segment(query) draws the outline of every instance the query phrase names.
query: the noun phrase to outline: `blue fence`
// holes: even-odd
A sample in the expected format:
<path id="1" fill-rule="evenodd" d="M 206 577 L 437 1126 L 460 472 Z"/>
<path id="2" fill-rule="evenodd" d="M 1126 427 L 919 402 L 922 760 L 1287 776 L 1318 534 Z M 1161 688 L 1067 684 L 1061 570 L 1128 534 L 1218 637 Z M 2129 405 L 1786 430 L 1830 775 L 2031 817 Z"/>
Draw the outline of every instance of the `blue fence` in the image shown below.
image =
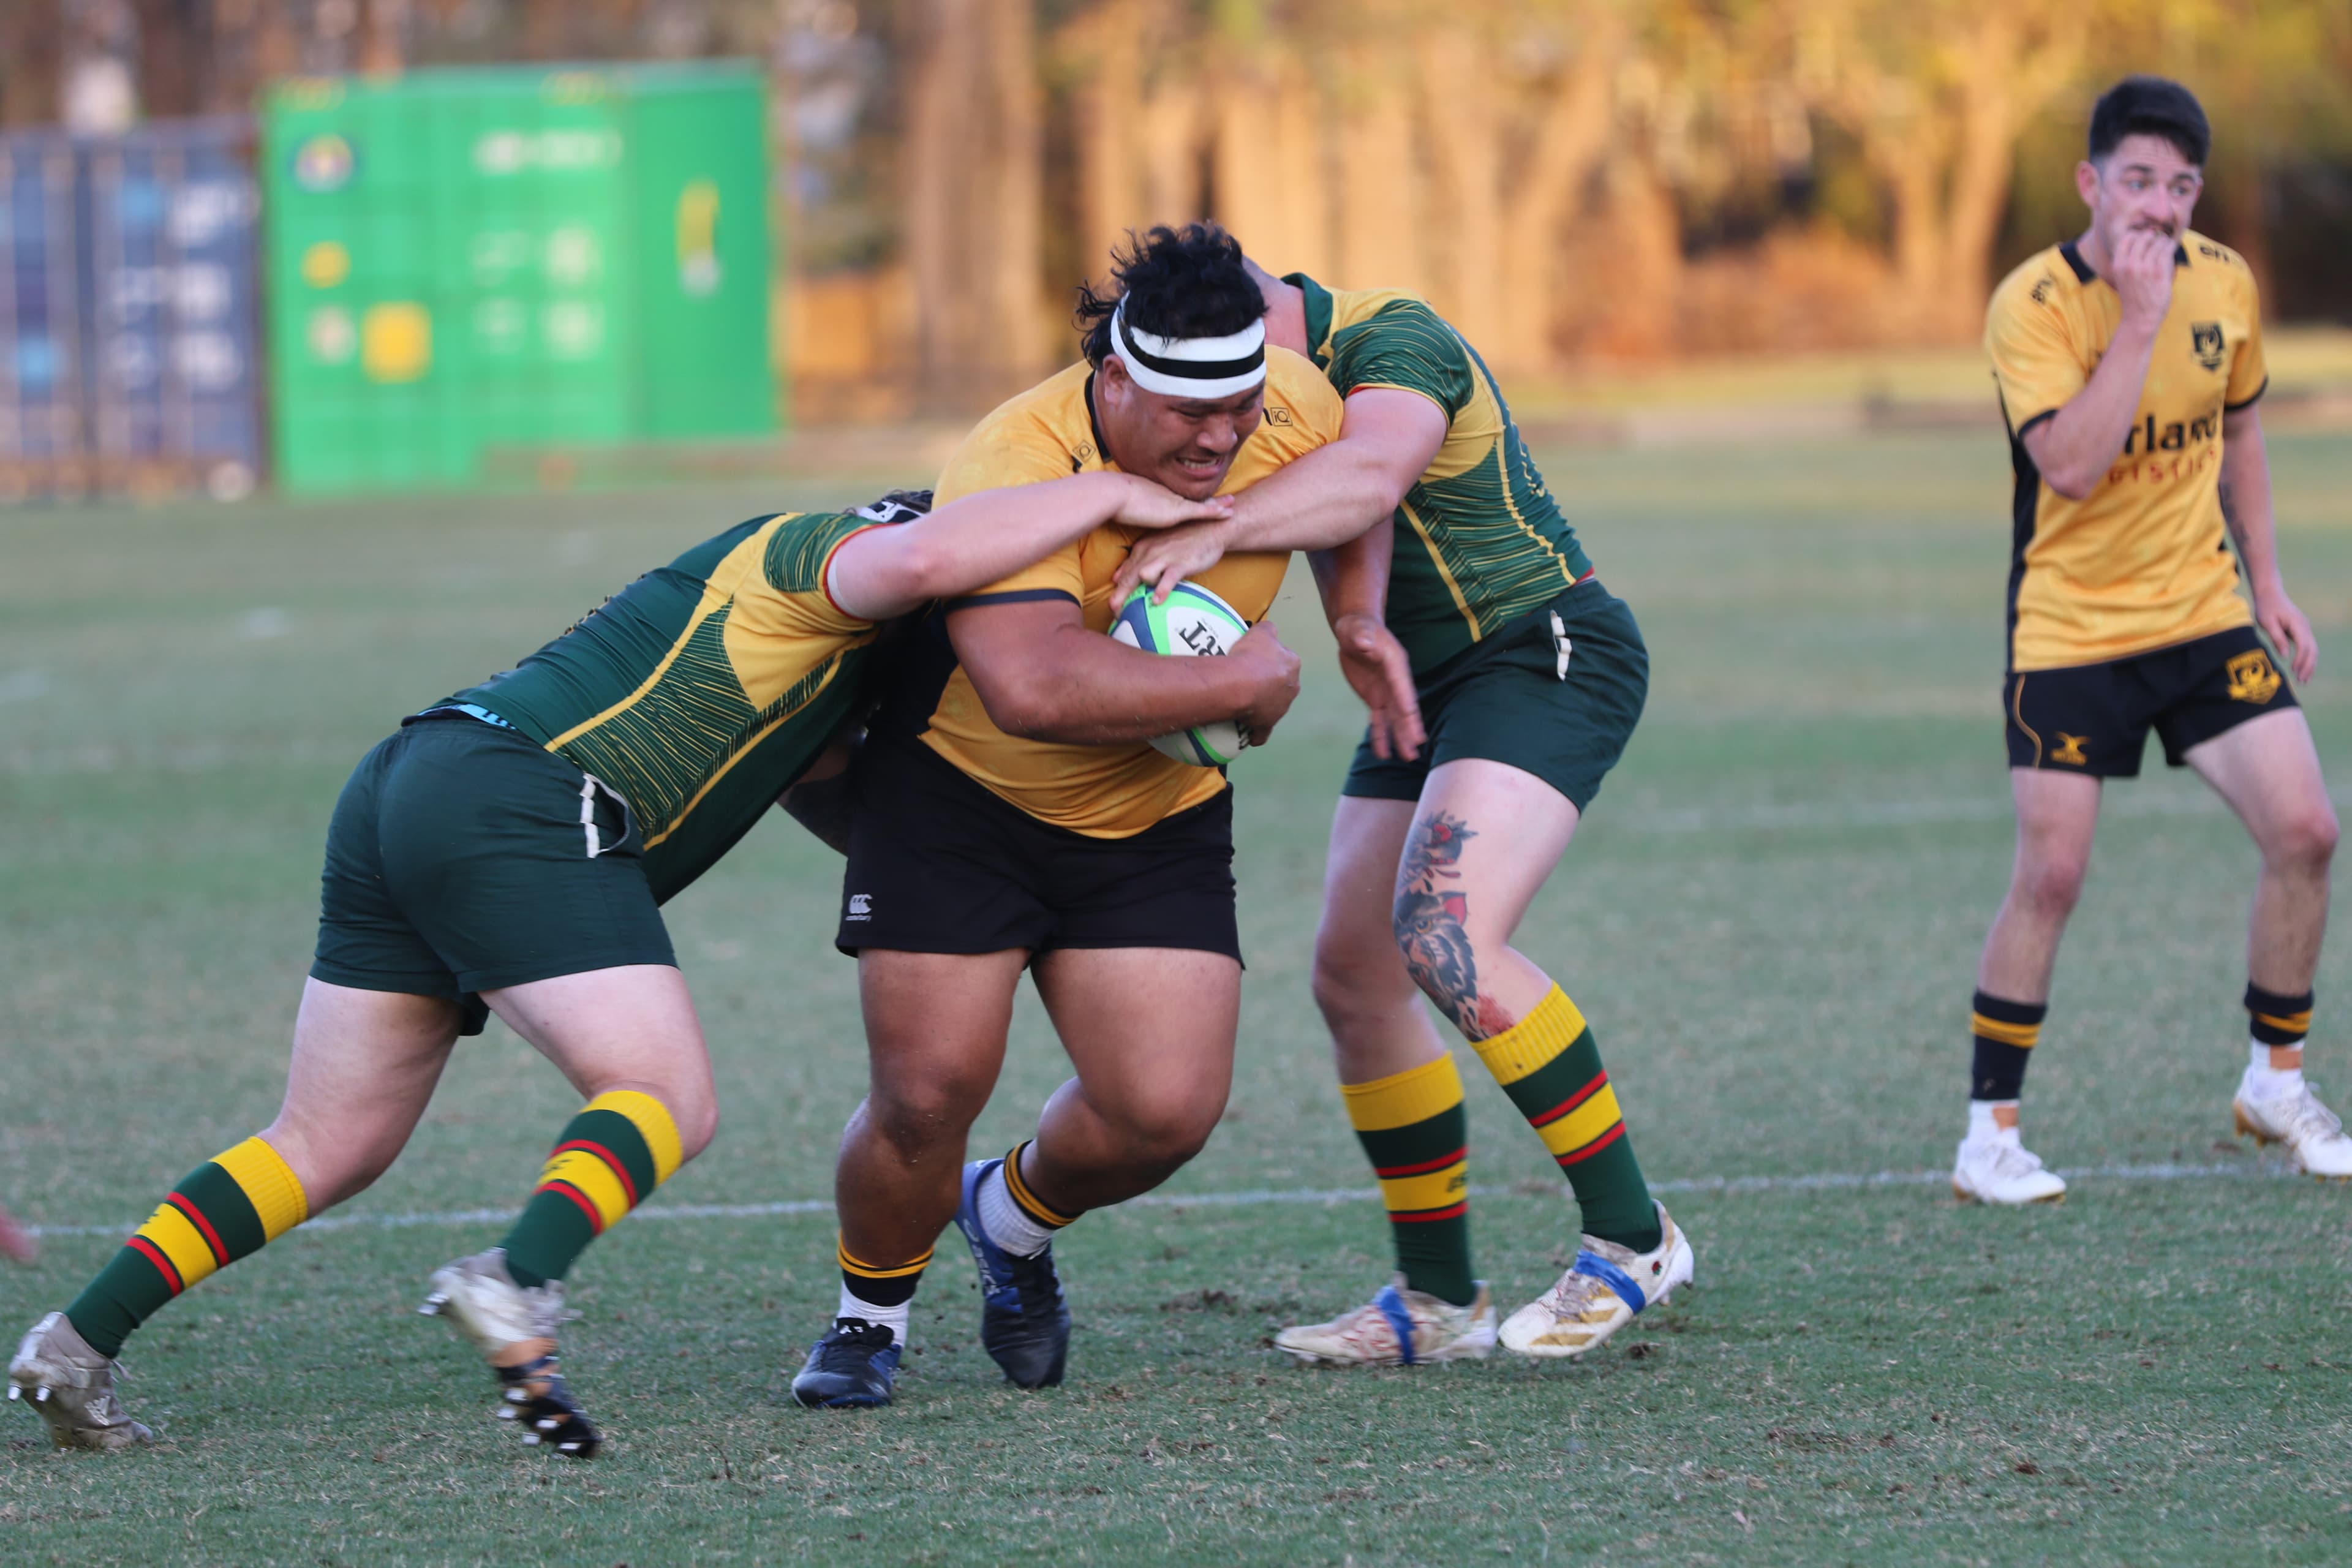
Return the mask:
<path id="1" fill-rule="evenodd" d="M 230 500 L 251 489 L 264 466 L 255 187 L 251 172 L 252 127 L 242 118 L 155 122 L 117 138 L 72 138 L 46 131 L 0 136 L 0 500 L 109 494 L 152 496 L 202 491 Z"/>

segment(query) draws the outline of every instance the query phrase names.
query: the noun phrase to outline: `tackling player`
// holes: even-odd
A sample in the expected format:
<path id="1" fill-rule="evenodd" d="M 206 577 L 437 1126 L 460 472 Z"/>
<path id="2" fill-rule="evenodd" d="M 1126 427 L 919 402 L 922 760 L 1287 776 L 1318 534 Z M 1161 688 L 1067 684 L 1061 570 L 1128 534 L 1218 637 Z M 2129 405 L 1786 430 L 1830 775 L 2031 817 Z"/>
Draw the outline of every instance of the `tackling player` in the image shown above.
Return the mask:
<path id="1" fill-rule="evenodd" d="M 718 1116 L 704 1037 L 657 909 L 723 855 L 862 710 L 884 620 L 990 581 L 1113 520 L 1137 530 L 1222 514 L 1224 503 L 1182 500 L 1141 479 L 1096 473 L 1011 493 L 978 494 L 922 519 L 928 499 L 892 497 L 859 513 L 780 514 L 742 523 L 637 580 L 520 666 L 415 714 L 358 765 L 329 826 L 316 958 L 297 1019 L 285 1105 L 268 1128 L 190 1173 L 72 1303 L 33 1326 L 10 1365 L 10 1398 L 28 1398 L 60 1447 L 121 1448 L 152 1438 L 115 1399 L 111 1363 L 131 1332 L 184 1289 L 369 1186 L 407 1142 L 458 1037 L 479 1033 L 492 1010 L 558 1067 L 588 1101 L 559 1135 L 537 1187 L 501 1245 L 436 1271 L 432 1300 L 486 1352 L 530 1441 L 585 1458 L 601 1441 L 554 1366 L 564 1276 L 583 1248 L 709 1142 Z"/>
<path id="2" fill-rule="evenodd" d="M 1297 661 L 1262 620 L 1287 567 L 1285 553 L 1234 554 L 1199 580 L 1256 625 L 1227 658 L 1160 658 L 1102 636 L 1113 620 L 1112 577 L 1137 535 L 1111 526 L 949 605 L 890 693 L 861 753 L 839 946 L 857 954 L 872 1067 L 870 1092 L 845 1131 L 836 1178 L 844 1285 L 836 1321 L 815 1343 L 793 1389 L 807 1405 L 881 1404 L 889 1398 L 912 1296 L 937 1237 L 950 1219 L 963 1229 L 984 1284 L 982 1343 L 1014 1384 L 1031 1388 L 1060 1381 L 1070 1326 L 1049 1243 L 1076 1215 L 1154 1188 L 1198 1151 L 1222 1114 L 1231 1078 L 1240 990 L 1229 790 L 1219 772 L 1176 763 L 1145 742 L 1193 725 L 1236 720 L 1261 742 L 1296 696 Z M 1202 226 L 1153 231 L 1116 261 L 1117 296 L 1083 295 L 1086 359 L 988 416 L 945 468 L 941 496 L 1117 467 L 1195 498 L 1240 489 L 1338 434 L 1339 401 L 1307 361 L 1265 344 L 1264 304 L 1230 237 Z M 966 1136 L 1001 1068 L 1015 988 L 1029 969 L 1076 1073 L 1045 1106 L 1036 1136 L 1000 1159 L 963 1165 Z"/>
<path id="3" fill-rule="evenodd" d="M 2170 765 L 2192 767 L 2243 821 L 2263 856 L 2247 944 L 2252 1051 L 2233 1103 L 2238 1131 L 2287 1145 L 2294 1164 L 2317 1176 L 2352 1177 L 2352 1142 L 2300 1074 L 2338 830 L 2307 723 L 2272 648 L 2307 681 L 2317 662 L 2311 624 L 2287 595 L 2276 556 L 2269 479 L 2257 402 L 2266 384 L 2256 283 L 2239 256 L 2189 228 L 2210 140 L 2206 115 L 2188 89 L 2169 80 L 2135 76 L 2099 99 L 2075 182 L 2091 216 L 2084 234 L 2027 260 L 1993 294 L 1986 331 L 2015 468 L 2005 720 L 2019 833 L 2011 884 L 1984 946 L 1973 1005 L 1969 1121 L 1952 1176 L 1958 1196 L 2003 1205 L 2058 1200 L 2066 1184 L 2022 1147 L 2017 1123 L 2021 1084 L 2044 1017 L 2056 948 L 2084 881 L 2105 780 L 2135 777 L 2152 727 Z"/>
<path id="4" fill-rule="evenodd" d="M 1257 270 L 1273 339 L 1307 351 L 1348 401 L 1340 440 L 1240 497 L 1231 521 L 1184 528 L 1139 546 L 1126 575 L 1166 585 L 1228 549 L 1324 548 L 1375 527 L 1395 540 L 1385 616 L 1409 657 L 1418 700 L 1375 712 L 1334 815 L 1313 990 L 1331 1032 L 1344 1101 L 1389 1208 L 1400 1278 L 1336 1321 L 1283 1330 L 1276 1345 L 1302 1361 L 1368 1366 L 1484 1357 L 1496 1342 L 1531 1357 L 1577 1357 L 1693 1277 L 1687 1238 L 1649 1194 L 1591 1027 L 1559 986 L 1510 941 L 1631 735 L 1647 695 L 1647 652 L 1629 608 L 1603 587 L 1535 468 L 1496 384 L 1471 346 L 1420 298 L 1394 290 L 1342 291 Z M 1460 1074 L 1420 1003 L 1424 994 L 1470 1043 L 1574 1187 L 1585 1232 L 1577 1258 L 1552 1288 L 1499 1325 L 1486 1285 L 1473 1277 L 1468 1231 L 1467 1131 Z M 1364 621 L 1332 608 L 1358 689 L 1377 688 Z"/>

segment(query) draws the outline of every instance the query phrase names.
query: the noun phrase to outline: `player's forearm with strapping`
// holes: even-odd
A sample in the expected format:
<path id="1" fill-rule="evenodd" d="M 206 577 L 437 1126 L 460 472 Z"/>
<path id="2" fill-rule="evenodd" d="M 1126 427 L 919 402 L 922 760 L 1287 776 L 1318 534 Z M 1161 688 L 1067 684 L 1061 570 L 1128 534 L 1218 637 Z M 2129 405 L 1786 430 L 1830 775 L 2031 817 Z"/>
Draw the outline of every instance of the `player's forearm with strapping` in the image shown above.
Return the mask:
<path id="1" fill-rule="evenodd" d="M 2284 592 L 2283 577 L 2278 563 L 2271 486 L 2264 443 L 2258 410 L 2250 407 L 2223 415 L 2223 443 L 2219 490 L 2225 524 L 2237 551 L 2249 586 L 2258 600 Z"/>
<path id="2" fill-rule="evenodd" d="M 2086 384 L 2049 419 L 2026 432 L 2021 439 L 2045 483 L 2069 500 L 2081 500 L 2095 488 L 2117 457 L 2135 421 L 2156 342 L 2154 331 L 2137 331 L 2128 323 L 2119 329 Z"/>

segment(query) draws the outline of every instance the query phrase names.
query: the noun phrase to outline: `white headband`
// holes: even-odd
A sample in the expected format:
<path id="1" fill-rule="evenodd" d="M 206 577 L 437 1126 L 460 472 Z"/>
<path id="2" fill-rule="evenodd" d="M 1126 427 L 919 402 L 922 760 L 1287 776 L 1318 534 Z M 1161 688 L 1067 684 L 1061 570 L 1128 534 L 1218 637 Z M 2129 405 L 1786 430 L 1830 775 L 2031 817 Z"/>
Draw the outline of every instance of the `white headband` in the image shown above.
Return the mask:
<path id="1" fill-rule="evenodd" d="M 1147 391 L 1171 397 L 1216 400 L 1261 385 L 1266 376 L 1264 321 L 1254 321 L 1240 332 L 1215 338 L 1164 338 L 1125 324 L 1122 304 L 1115 310 L 1110 321 L 1111 347 L 1134 382 Z"/>

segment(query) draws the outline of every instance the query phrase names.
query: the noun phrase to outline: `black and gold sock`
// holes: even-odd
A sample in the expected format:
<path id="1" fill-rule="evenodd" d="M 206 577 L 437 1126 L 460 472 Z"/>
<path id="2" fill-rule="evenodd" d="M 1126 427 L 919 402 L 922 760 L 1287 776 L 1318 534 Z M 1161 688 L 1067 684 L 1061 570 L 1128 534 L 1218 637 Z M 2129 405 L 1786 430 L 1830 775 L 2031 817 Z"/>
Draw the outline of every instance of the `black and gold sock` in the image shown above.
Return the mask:
<path id="1" fill-rule="evenodd" d="M 1462 1082 L 1454 1058 L 1449 1054 L 1405 1071 L 1367 1082 L 1341 1086 L 1349 1120 L 1379 1178 L 1400 1266 L 1407 1286 L 1454 1305 L 1466 1305 L 1475 1298 L 1469 1244 L 1466 1125 Z"/>
<path id="2" fill-rule="evenodd" d="M 268 1143 L 255 1136 L 204 1164 L 180 1182 L 152 1215 L 65 1311 L 81 1339 L 104 1356 L 117 1356 L 129 1334 L 173 1298 L 220 1268 L 259 1249 L 309 1217 L 308 1199 L 295 1173 Z"/>
<path id="3" fill-rule="evenodd" d="M 2251 1039 L 2272 1048 L 2301 1047 L 2309 1030 L 2315 1004 L 2315 992 L 2307 991 L 2296 996 L 2268 992 L 2250 982 L 2242 1003 L 2249 1013 Z"/>
<path id="4" fill-rule="evenodd" d="M 1979 990 L 1973 995 L 1971 1025 L 1974 1048 L 1969 1099 L 1983 1101 L 2015 1101 L 2020 1096 L 2022 1080 L 2047 1011 L 2047 1003 L 2021 1003 L 1998 998 Z"/>
<path id="5" fill-rule="evenodd" d="M 851 1254 L 837 1235 L 836 1255 L 843 1285 L 836 1317 L 852 1318 L 891 1328 L 901 1342 L 906 1339 L 908 1310 L 921 1277 L 935 1253 L 929 1247 L 918 1258 L 905 1264 L 872 1265 Z"/>
<path id="6" fill-rule="evenodd" d="M 672 1117 L 657 1099 L 635 1090 L 615 1090 L 597 1095 L 568 1122 L 544 1165 L 540 1183 L 503 1243 L 509 1273 L 520 1286 L 530 1288 L 562 1278 L 592 1240 L 635 1208 L 681 1164 L 682 1146 Z"/>
<path id="7" fill-rule="evenodd" d="M 1584 1232 L 1642 1254 L 1655 1248 L 1663 1233 L 1591 1028 L 1575 1005 L 1555 985 L 1532 1011 L 1510 1028 L 1475 1045 L 1481 1058 L 1567 1175 L 1578 1197 Z"/>

